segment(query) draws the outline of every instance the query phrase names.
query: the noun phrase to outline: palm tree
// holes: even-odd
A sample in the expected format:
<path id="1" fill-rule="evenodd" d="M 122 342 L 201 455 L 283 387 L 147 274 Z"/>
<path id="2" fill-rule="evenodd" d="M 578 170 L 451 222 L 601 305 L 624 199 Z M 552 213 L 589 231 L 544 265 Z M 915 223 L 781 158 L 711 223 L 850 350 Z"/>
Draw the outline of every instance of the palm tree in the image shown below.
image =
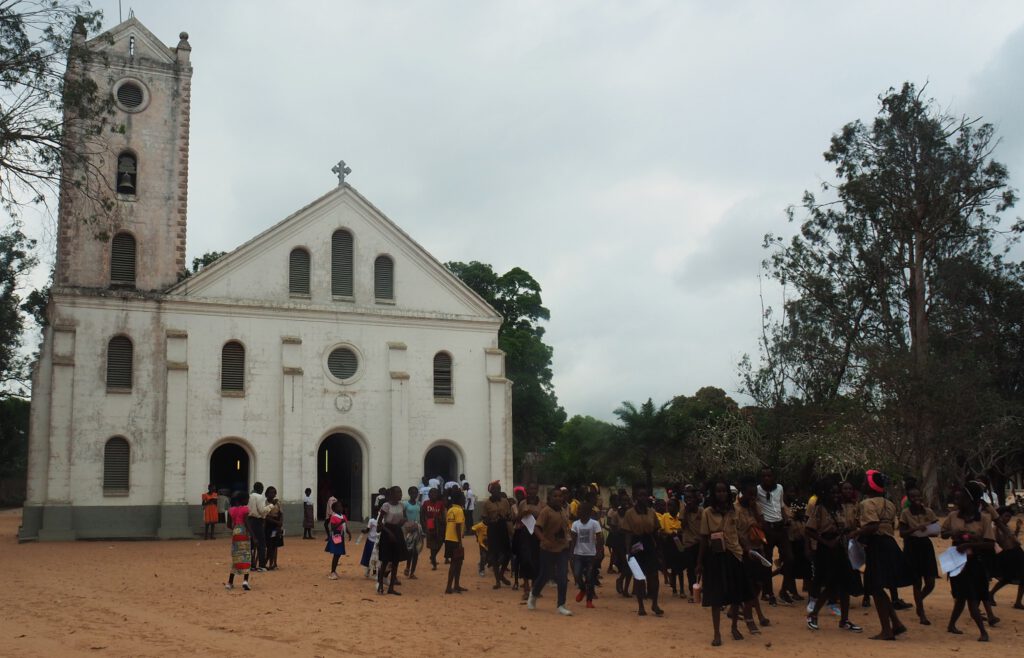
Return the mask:
<path id="1" fill-rule="evenodd" d="M 638 408 L 632 402 L 624 401 L 614 412 L 622 425 L 625 453 L 627 459 L 639 456 L 639 465 L 644 474 L 647 488 L 650 492 L 653 485 L 653 469 L 659 454 L 670 445 L 665 411 L 669 403 L 656 407 L 650 398 Z"/>

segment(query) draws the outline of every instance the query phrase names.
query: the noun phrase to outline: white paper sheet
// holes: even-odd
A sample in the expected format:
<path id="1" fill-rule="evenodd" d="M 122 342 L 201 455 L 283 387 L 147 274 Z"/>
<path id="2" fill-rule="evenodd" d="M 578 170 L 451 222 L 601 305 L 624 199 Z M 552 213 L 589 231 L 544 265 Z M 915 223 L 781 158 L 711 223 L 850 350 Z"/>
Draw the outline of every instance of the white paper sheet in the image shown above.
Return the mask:
<path id="1" fill-rule="evenodd" d="M 924 531 L 912 533 L 913 536 L 918 537 L 930 537 L 939 536 L 941 532 L 941 525 L 937 522 L 933 522 L 926 527 Z"/>
<path id="2" fill-rule="evenodd" d="M 635 557 L 631 556 L 628 560 L 628 565 L 630 568 L 634 578 L 637 581 L 645 581 L 646 579 L 642 569 L 639 564 Z"/>
<path id="3" fill-rule="evenodd" d="M 865 565 L 866 557 L 863 545 L 855 539 L 850 539 L 847 546 L 849 559 L 852 567 L 856 570 L 860 569 Z"/>
<path id="4" fill-rule="evenodd" d="M 966 553 L 960 553 L 956 548 L 951 546 L 939 555 L 939 561 L 940 567 L 945 574 L 950 577 L 956 577 L 967 563 L 967 557 Z"/>
<path id="5" fill-rule="evenodd" d="M 764 567 L 771 567 L 772 563 L 763 555 L 757 551 L 750 551 L 751 556 L 760 561 Z"/>
<path id="6" fill-rule="evenodd" d="M 524 526 L 532 536 L 534 533 L 536 523 L 536 519 L 532 514 L 528 514 L 520 519 Z"/>

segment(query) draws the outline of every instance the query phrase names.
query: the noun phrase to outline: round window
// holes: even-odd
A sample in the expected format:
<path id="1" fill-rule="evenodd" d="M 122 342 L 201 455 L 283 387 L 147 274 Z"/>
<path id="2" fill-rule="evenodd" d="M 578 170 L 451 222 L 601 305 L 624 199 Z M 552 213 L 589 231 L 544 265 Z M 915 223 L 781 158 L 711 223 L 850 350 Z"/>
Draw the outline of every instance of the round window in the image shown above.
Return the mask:
<path id="1" fill-rule="evenodd" d="M 118 83 L 114 89 L 114 95 L 117 105 L 123 110 L 129 112 L 138 112 L 144 110 L 148 100 L 148 95 L 143 85 L 135 80 L 126 79 Z"/>
<path id="2" fill-rule="evenodd" d="M 327 364 L 330 372 L 334 377 L 340 380 L 347 380 L 351 378 L 356 374 L 359 364 L 357 355 L 353 350 L 347 347 L 338 347 L 330 353 Z"/>

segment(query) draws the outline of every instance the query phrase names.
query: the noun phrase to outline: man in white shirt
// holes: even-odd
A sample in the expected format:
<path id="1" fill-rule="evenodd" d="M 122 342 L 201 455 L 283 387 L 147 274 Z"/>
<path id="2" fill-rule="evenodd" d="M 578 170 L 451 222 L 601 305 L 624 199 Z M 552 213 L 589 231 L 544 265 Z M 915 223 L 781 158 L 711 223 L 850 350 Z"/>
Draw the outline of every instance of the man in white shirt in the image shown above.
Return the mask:
<path id="1" fill-rule="evenodd" d="M 766 557 L 771 560 L 775 549 L 778 548 L 779 557 L 782 561 L 783 583 L 779 598 L 787 603 L 792 603 L 793 599 L 787 591 L 786 584 L 793 582 L 792 567 L 793 563 L 792 548 L 789 540 L 788 527 L 789 522 L 785 515 L 783 486 L 776 482 L 772 467 L 763 467 L 761 473 L 761 483 L 757 488 L 757 507 L 763 522 L 766 541 Z M 776 606 L 776 601 L 770 581 L 766 585 L 769 605 Z"/>
<path id="2" fill-rule="evenodd" d="M 421 477 L 421 485 L 419 488 L 419 492 L 420 496 L 419 501 L 421 504 L 429 500 L 429 492 L 431 487 L 426 476 Z"/>
<path id="3" fill-rule="evenodd" d="M 249 497 L 249 512 L 248 517 L 250 528 L 250 538 L 251 550 L 255 548 L 254 552 L 257 557 L 257 566 L 256 571 L 266 571 L 267 555 L 267 549 L 265 531 L 265 519 L 270 509 L 265 496 L 263 494 L 264 488 L 262 483 L 257 481 L 254 485 Z"/>
<path id="4" fill-rule="evenodd" d="M 465 526 L 468 532 L 471 532 L 471 529 L 474 524 L 474 516 L 476 497 L 468 482 L 464 482 L 462 486 L 466 502 L 464 512 L 465 512 L 466 522 Z"/>

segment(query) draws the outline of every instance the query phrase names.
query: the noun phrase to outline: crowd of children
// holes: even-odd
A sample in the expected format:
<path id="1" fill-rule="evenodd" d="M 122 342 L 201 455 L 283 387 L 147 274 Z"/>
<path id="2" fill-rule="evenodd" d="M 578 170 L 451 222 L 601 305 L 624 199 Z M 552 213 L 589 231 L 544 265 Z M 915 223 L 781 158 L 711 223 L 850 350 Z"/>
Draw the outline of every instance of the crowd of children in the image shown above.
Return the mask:
<path id="1" fill-rule="evenodd" d="M 464 535 L 473 533 L 479 550 L 478 576 L 493 575 L 493 587 L 519 590 L 532 611 L 550 580 L 555 582 L 557 613 L 572 616 L 567 603 L 570 573 L 576 591 L 575 600 L 593 609 L 602 575 L 615 576 L 615 593 L 636 599 L 638 615 L 665 614 L 659 603 L 663 584 L 675 595 L 710 608 L 714 646 L 722 645 L 721 616 L 726 613 L 734 641 L 755 633 L 771 625 L 763 606 L 806 601 L 806 627 L 815 632 L 821 628 L 819 615 L 826 607 L 837 615 L 839 630 L 856 633 L 863 630 L 849 618 L 853 600 L 876 611 L 881 630 L 872 639 L 893 640 L 908 631 L 898 612 L 913 608 L 920 624 L 931 625 L 925 604 L 939 574 L 933 537 L 952 539 L 949 579 L 954 605 L 946 630 L 959 635 L 958 621 L 966 609 L 984 641 L 999 621 L 992 609 L 995 593 L 1008 584 L 1017 584 L 1015 609 L 1024 609 L 1024 555 L 1020 543 L 1021 521 L 1011 528 L 1012 509 L 994 508 L 984 485 L 972 480 L 955 489 L 952 509 L 941 518 L 927 506 L 918 485 L 908 480 L 901 501 L 889 495 L 889 481 L 880 471 L 867 471 L 859 483 L 832 478 L 820 481 L 806 500 L 785 491 L 769 467 L 756 478 L 743 478 L 735 485 L 724 479 L 677 487 L 656 498 L 643 487 L 614 492 L 605 506 L 596 484 L 575 488 L 551 487 L 542 503 L 537 486 L 515 487 L 510 498 L 496 480 L 487 486 L 488 497 L 476 503 L 480 520 L 474 524 L 466 506 L 469 483 L 431 481 L 424 487 L 409 487 L 406 501 L 399 486 L 380 490 L 363 533 L 366 538 L 360 563 L 381 594 L 400 595 L 399 564 L 405 578 L 415 579 L 419 553 L 426 544 L 432 571 L 442 558 L 448 567 L 445 594 L 463 594 Z M 243 588 L 249 588 L 251 506 L 238 494 L 228 514 L 233 531 L 231 587 L 236 574 L 244 576 Z M 351 536 L 341 502 L 330 500 L 325 551 L 332 555 L 330 578 L 336 579 L 338 562 Z M 912 588 L 913 605 L 900 600 L 899 588 Z M 782 575 L 777 598 L 772 577 Z"/>

